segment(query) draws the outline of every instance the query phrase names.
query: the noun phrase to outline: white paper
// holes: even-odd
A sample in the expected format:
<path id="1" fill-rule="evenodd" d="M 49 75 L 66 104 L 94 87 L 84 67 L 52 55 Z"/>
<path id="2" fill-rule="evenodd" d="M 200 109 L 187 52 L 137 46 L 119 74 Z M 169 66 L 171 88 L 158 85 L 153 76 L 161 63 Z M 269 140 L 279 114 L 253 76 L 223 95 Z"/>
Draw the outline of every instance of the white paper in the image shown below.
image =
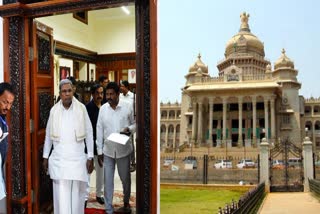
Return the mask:
<path id="1" fill-rule="evenodd" d="M 4 132 L 6 133 L 3 133 L 2 137 L 0 138 L 0 142 L 2 142 L 2 140 L 3 140 L 8 136 L 8 132 Z"/>
<path id="2" fill-rule="evenodd" d="M 129 141 L 130 137 L 126 135 L 118 133 L 112 133 L 107 139 L 110 141 L 124 145 Z"/>

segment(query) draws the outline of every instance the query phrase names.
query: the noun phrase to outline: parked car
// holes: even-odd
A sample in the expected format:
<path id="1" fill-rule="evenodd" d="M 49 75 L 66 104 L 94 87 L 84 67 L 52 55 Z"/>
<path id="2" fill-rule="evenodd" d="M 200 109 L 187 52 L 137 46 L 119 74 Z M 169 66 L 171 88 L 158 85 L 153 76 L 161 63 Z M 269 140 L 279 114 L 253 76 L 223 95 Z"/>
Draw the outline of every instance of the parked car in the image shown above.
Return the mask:
<path id="1" fill-rule="evenodd" d="M 227 168 L 232 168 L 232 161 L 228 160 L 224 160 L 223 159 L 216 161 L 216 163 L 214 165 L 214 167 L 218 169 Z"/>
<path id="2" fill-rule="evenodd" d="M 250 159 L 243 159 L 239 161 L 237 165 L 237 168 L 255 168 L 255 163 Z"/>
<path id="3" fill-rule="evenodd" d="M 293 167 L 291 168 L 300 167 L 302 166 L 302 160 L 299 158 L 289 158 L 288 161 L 288 167 Z"/>
<path id="4" fill-rule="evenodd" d="M 164 165 L 164 167 L 168 167 L 169 165 L 174 163 L 174 159 L 172 158 L 165 158 L 164 161 L 163 167 Z"/>
<path id="5" fill-rule="evenodd" d="M 188 156 L 183 159 L 184 164 L 192 164 L 193 165 L 193 169 L 197 169 L 197 160 L 195 156 Z"/>
<path id="6" fill-rule="evenodd" d="M 272 160 L 272 161 L 271 165 L 272 169 L 284 169 L 285 165 L 283 161 L 284 160 Z"/>
<path id="7" fill-rule="evenodd" d="M 316 160 L 318 161 L 315 161 L 315 167 L 319 168 L 320 166 L 320 160 Z"/>

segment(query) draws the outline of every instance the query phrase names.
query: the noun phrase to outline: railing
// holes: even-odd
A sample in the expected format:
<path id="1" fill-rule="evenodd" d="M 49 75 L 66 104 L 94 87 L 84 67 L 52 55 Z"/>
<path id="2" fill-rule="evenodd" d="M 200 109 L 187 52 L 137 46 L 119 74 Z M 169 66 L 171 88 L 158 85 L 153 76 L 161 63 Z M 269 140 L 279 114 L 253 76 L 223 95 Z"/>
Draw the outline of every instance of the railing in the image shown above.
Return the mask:
<path id="1" fill-rule="evenodd" d="M 309 183 L 310 191 L 313 192 L 319 196 L 320 196 L 320 180 L 310 179 L 309 178 Z"/>
<path id="2" fill-rule="evenodd" d="M 257 213 L 257 211 L 265 195 L 265 183 L 261 183 L 255 188 L 246 193 L 245 195 L 240 198 L 238 202 L 232 201 L 231 204 L 227 204 L 224 208 L 219 207 L 219 211 L 218 214 L 244 214 Z"/>

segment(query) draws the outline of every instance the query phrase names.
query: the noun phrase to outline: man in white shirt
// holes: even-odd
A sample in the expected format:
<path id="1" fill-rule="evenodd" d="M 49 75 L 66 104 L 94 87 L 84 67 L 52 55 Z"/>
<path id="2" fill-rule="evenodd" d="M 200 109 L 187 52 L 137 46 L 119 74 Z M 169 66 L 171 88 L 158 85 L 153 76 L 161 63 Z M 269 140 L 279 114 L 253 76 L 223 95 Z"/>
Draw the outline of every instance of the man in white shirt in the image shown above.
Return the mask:
<path id="1" fill-rule="evenodd" d="M 134 99 L 134 95 L 129 89 L 129 82 L 125 80 L 123 81 L 121 81 L 120 86 L 120 93 L 121 91 L 120 98 L 121 100 L 125 100 L 131 103 L 131 105 L 133 105 Z"/>
<path id="2" fill-rule="evenodd" d="M 53 182 L 54 214 L 69 214 L 73 213 L 84 214 L 84 209 L 86 190 L 88 179 L 88 173 L 91 173 L 93 169 L 93 132 L 91 123 L 87 112 L 85 106 L 73 97 L 72 83 L 69 79 L 63 79 L 60 83 L 59 87 L 61 100 L 52 107 L 47 125 L 44 149 L 43 154 L 43 168 L 48 171 Z M 85 142 L 87 147 L 87 154 L 85 154 Z M 49 156 L 53 144 L 53 149 L 49 158 Z"/>
<path id="3" fill-rule="evenodd" d="M 117 210 L 126 213 L 131 212 L 129 202 L 131 191 L 131 176 L 129 168 L 130 166 L 130 155 L 132 151 L 131 137 L 125 145 L 108 140 L 108 137 L 113 133 L 127 132 L 134 133 L 136 128 L 132 105 L 128 105 L 128 103 L 122 100 L 119 100 L 120 89 L 117 83 L 111 81 L 106 88 L 106 93 L 107 103 L 100 108 L 97 125 L 97 142 L 98 161 L 104 164 L 105 179 L 105 201 L 106 213 L 112 213 L 114 212 L 112 204 L 114 188 L 114 180 L 115 164 L 117 164 L 118 173 L 122 182 L 124 198 L 124 206 Z"/>
<path id="4" fill-rule="evenodd" d="M 120 92 L 121 92 L 120 96 L 120 100 L 123 100 L 129 103 L 134 109 L 135 111 L 135 100 L 134 95 L 129 89 L 129 82 L 125 80 L 120 82 Z M 134 172 L 136 168 L 135 155 L 135 150 L 134 137 L 132 134 L 132 139 L 131 139 L 133 150 L 131 154 L 130 167 L 130 172 Z"/>

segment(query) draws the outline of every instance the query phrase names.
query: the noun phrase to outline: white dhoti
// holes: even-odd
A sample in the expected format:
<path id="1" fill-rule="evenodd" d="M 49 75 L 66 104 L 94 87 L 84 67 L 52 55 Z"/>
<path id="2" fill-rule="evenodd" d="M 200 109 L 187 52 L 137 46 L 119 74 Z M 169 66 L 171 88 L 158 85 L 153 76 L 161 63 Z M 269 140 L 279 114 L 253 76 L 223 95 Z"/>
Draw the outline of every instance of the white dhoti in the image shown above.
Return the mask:
<path id="1" fill-rule="evenodd" d="M 86 191 L 87 182 L 71 180 L 53 180 L 53 185 L 54 207 L 54 214 L 84 214 L 84 206 Z"/>

